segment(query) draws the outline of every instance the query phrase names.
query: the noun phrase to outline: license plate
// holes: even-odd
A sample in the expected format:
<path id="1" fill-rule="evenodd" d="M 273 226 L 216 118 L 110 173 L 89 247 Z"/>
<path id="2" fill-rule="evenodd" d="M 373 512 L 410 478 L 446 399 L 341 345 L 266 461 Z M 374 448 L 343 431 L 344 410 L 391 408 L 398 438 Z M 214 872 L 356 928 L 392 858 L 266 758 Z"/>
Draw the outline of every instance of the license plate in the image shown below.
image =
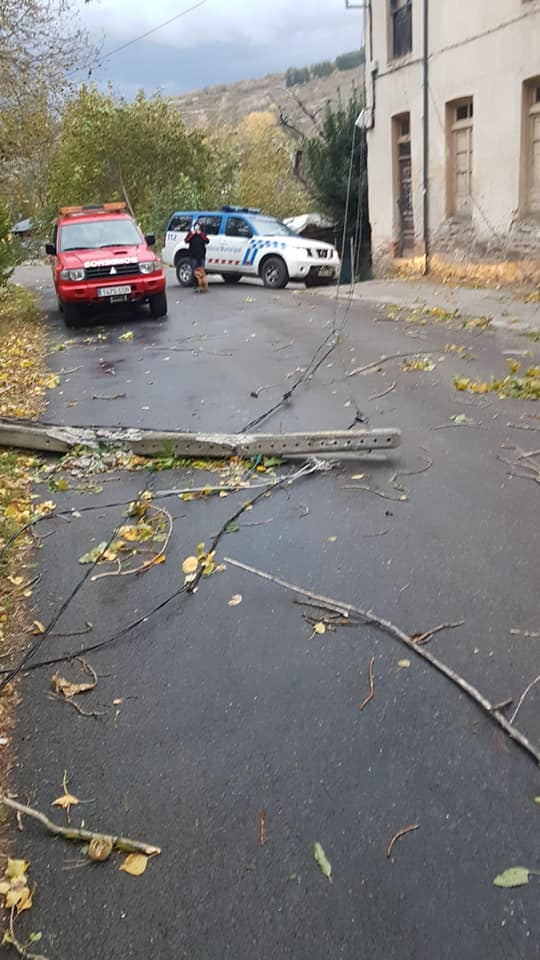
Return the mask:
<path id="1" fill-rule="evenodd" d="M 319 269 L 319 276 L 323 276 L 324 277 L 329 276 L 333 276 L 333 268 L 326 266 L 324 266 Z"/>
<path id="2" fill-rule="evenodd" d="M 98 297 L 109 297 L 114 298 L 119 297 L 123 297 L 131 293 L 131 286 L 112 286 L 110 287 L 104 287 L 98 289 Z"/>

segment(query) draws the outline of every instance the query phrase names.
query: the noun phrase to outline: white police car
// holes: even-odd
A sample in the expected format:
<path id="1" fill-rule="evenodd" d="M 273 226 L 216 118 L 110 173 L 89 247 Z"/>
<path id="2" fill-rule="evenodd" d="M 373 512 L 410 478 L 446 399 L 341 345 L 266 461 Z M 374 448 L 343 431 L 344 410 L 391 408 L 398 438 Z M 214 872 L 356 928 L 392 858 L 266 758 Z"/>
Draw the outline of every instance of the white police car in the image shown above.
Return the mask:
<path id="1" fill-rule="evenodd" d="M 190 286 L 193 282 L 192 268 L 185 237 L 195 223 L 199 223 L 210 240 L 207 248 L 206 269 L 209 274 L 220 274 L 226 283 L 236 283 L 244 276 L 259 276 L 267 287 L 284 288 L 290 280 L 305 282 L 307 286 L 336 282 L 340 272 L 340 260 L 336 249 L 329 243 L 302 238 L 283 223 L 254 209 L 224 206 L 221 211 L 178 211 L 170 217 L 166 231 L 162 258 L 165 263 L 175 267 L 178 280 L 182 286 Z"/>

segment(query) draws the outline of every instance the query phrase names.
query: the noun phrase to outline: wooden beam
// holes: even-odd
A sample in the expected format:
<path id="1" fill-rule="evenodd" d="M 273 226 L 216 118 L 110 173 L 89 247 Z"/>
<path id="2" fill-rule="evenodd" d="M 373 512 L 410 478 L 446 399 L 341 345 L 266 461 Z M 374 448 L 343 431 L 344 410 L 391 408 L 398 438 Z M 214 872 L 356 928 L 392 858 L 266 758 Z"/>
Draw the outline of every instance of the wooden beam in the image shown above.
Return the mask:
<path id="1" fill-rule="evenodd" d="M 362 451 L 392 449 L 401 445 L 401 432 L 395 428 L 348 431 L 324 431 L 275 434 L 214 434 L 161 431 L 135 428 L 81 427 L 62 426 L 0 417 L 0 446 L 51 453 L 65 453 L 77 446 L 94 447 L 98 446 L 128 449 L 137 455 L 152 456 L 163 454 L 184 457 L 226 457 L 234 454 L 249 457 L 258 456 L 307 456 L 314 454 L 358 453 Z"/>

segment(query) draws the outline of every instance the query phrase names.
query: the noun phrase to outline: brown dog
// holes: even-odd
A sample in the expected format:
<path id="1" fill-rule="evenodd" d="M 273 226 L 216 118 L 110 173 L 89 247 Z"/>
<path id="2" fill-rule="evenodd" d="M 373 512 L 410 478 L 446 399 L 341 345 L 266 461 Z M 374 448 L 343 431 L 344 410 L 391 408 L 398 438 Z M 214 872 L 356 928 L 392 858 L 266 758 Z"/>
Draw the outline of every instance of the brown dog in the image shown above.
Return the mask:
<path id="1" fill-rule="evenodd" d="M 197 267 L 194 271 L 194 275 L 197 284 L 196 291 L 202 293 L 208 292 L 208 281 L 206 272 L 204 267 Z"/>

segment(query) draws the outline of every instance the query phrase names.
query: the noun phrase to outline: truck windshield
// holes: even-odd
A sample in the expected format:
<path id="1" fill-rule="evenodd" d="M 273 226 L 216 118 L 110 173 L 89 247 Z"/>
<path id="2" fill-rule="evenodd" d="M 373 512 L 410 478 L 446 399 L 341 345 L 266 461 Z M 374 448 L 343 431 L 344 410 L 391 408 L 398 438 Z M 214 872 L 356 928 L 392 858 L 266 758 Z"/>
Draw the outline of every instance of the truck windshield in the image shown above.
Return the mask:
<path id="1" fill-rule="evenodd" d="M 270 217 L 254 216 L 249 216 L 249 222 L 258 234 L 266 236 L 298 236 L 298 234 L 281 221 Z"/>
<path id="2" fill-rule="evenodd" d="M 112 246 L 120 246 L 141 245 L 143 241 L 135 223 L 129 218 L 120 218 L 112 220 L 101 219 L 63 224 L 60 229 L 60 241 L 59 248 L 62 252 L 79 249 L 97 249 Z"/>

